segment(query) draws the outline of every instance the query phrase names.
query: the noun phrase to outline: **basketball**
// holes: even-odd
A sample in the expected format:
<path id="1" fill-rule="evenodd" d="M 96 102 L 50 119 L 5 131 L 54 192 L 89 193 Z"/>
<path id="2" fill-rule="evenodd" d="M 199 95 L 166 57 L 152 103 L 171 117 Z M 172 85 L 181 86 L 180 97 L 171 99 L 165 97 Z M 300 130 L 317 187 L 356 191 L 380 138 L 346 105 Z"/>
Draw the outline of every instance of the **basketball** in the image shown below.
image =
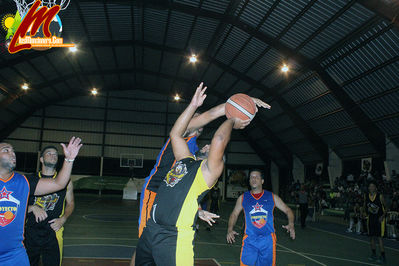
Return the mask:
<path id="1" fill-rule="evenodd" d="M 242 120 L 253 119 L 255 115 L 256 111 L 256 106 L 252 98 L 249 96 L 245 94 L 240 93 L 234 95 L 230 97 L 226 103 L 225 108 L 225 113 L 227 118 L 238 118 Z"/>
<path id="2" fill-rule="evenodd" d="M 12 212 L 8 211 L 4 213 L 4 215 L 5 219 L 10 220 L 14 217 L 14 214 Z"/>

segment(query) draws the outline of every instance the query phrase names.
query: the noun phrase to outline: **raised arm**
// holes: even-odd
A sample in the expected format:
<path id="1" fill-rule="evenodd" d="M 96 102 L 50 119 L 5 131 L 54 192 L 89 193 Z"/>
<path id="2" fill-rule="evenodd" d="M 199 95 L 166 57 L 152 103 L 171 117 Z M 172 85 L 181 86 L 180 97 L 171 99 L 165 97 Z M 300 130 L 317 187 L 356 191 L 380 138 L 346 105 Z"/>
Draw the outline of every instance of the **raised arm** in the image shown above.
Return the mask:
<path id="1" fill-rule="evenodd" d="M 226 238 L 228 243 L 233 244 L 231 243 L 235 242 L 235 235 L 239 235 L 238 233 L 233 230 L 241 211 L 243 210 L 242 205 L 242 201 L 243 195 L 242 195 L 237 199 L 235 207 L 233 210 L 233 211 L 230 216 L 228 223 L 228 229 Z"/>
<path id="2" fill-rule="evenodd" d="M 284 228 L 290 233 L 290 238 L 295 239 L 294 219 L 294 215 L 291 209 L 284 203 L 280 197 L 274 194 L 273 195 L 273 196 L 275 204 L 276 207 L 287 215 L 288 221 L 288 225 L 282 226 Z"/>
<path id="3" fill-rule="evenodd" d="M 205 181 L 207 183 L 208 187 L 212 187 L 220 176 L 223 170 L 224 164 L 223 158 L 225 149 L 229 141 L 231 136 L 231 132 L 233 128 L 238 129 L 242 129 L 246 127 L 252 121 L 248 119 L 244 121 L 237 118 L 230 118 L 223 123 L 218 129 L 215 133 L 212 139 L 210 147 L 209 155 L 204 164 L 202 164 L 202 170 Z"/>
<path id="4" fill-rule="evenodd" d="M 203 127 L 214 120 L 220 117 L 225 115 L 225 103 L 224 103 L 210 109 L 207 111 L 197 116 L 192 118 L 188 125 L 187 130 L 187 131 L 191 132 L 196 130 L 199 128 Z"/>
<path id="5" fill-rule="evenodd" d="M 225 103 L 219 105 L 212 108 L 196 117 L 192 118 L 187 128 L 188 131 L 191 132 L 206 125 L 216 119 L 220 117 L 225 115 Z M 257 98 L 252 98 L 257 107 L 269 109 L 271 108 L 271 106 L 261 100 Z"/>
<path id="6" fill-rule="evenodd" d="M 197 88 L 195 93 L 189 105 L 179 117 L 175 123 L 170 133 L 170 137 L 172 145 L 173 152 L 176 160 L 178 161 L 184 158 L 191 156 L 188 146 L 186 142 L 183 137 L 183 135 L 186 130 L 189 123 L 197 108 L 201 106 L 206 97 L 205 91 L 207 87 L 203 88 L 203 82 Z"/>
<path id="7" fill-rule="evenodd" d="M 83 144 L 81 144 L 81 139 L 79 138 L 72 137 L 67 146 L 62 143 L 61 145 L 63 148 L 65 159 L 62 167 L 56 178 L 52 179 L 48 178 L 42 178 L 39 180 L 34 194 L 37 195 L 43 195 L 55 192 L 60 190 L 64 188 L 69 182 L 73 164 L 74 159 L 75 159 L 79 152 L 79 151 Z"/>

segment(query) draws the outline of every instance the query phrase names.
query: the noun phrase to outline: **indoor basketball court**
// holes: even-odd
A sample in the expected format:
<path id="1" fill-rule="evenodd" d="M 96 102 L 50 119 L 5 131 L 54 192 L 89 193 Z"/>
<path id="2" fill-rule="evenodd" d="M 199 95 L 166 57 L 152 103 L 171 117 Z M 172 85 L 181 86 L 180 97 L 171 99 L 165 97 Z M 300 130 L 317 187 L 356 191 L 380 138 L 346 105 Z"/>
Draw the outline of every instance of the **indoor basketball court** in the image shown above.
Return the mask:
<path id="1" fill-rule="evenodd" d="M 137 0 L 102 1 L 98 0 L 0 0 L 0 244 L 0 265 L 46 265 L 56 257 L 65 265 L 127 266 L 142 265 L 180 266 L 279 265 L 399 265 L 399 3 L 395 0 Z M 207 174 L 214 161 L 223 165 L 220 176 L 209 186 Z M 214 212 L 220 216 L 211 227 L 205 222 Z M 174 157 L 187 147 L 191 155 L 178 159 Z M 46 255 L 48 245 L 58 255 Z M 36 229 L 48 232 L 49 242 Z M 160 249 L 156 239 L 165 235 Z M 223 146 L 218 160 L 214 152 Z M 31 235 L 38 245 L 29 245 Z M 199 170 L 189 172 L 194 163 Z M 53 181 L 41 181 L 42 175 Z M 192 184 L 184 183 L 192 176 Z M 198 160 L 207 160 L 204 167 Z"/>

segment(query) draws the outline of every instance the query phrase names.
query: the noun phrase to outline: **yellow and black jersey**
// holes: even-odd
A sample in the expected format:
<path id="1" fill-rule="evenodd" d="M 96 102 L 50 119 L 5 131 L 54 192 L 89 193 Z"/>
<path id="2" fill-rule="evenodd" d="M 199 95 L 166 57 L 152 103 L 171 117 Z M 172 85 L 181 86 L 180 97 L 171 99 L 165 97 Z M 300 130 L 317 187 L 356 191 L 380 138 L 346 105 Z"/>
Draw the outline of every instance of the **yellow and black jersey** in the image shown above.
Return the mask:
<path id="1" fill-rule="evenodd" d="M 27 214 L 26 224 L 28 228 L 33 227 L 37 229 L 45 229 L 52 230 L 50 226 L 49 221 L 62 216 L 64 211 L 65 203 L 65 199 L 67 190 L 67 187 L 61 190 L 54 193 L 49 194 L 40 196 L 30 196 L 28 205 L 36 205 L 40 207 L 45 210 L 48 216 L 46 219 L 38 223 L 36 222 L 34 214 L 32 212 Z M 56 174 L 51 176 L 47 176 L 43 175 L 39 172 L 30 178 L 35 178 L 38 180 L 41 178 L 55 178 Z"/>
<path id="2" fill-rule="evenodd" d="M 370 194 L 365 195 L 366 211 L 368 215 L 375 215 L 379 217 L 383 215 L 385 211 L 384 208 L 383 204 L 381 200 L 381 195 L 378 193 L 377 193 L 373 196 Z"/>
<path id="3" fill-rule="evenodd" d="M 167 173 L 159 187 L 156 198 L 153 205 L 151 213 L 151 219 L 156 223 L 163 226 L 168 226 L 175 227 L 178 229 L 192 229 L 195 223 L 197 216 L 198 207 L 199 203 L 209 189 L 204 179 L 201 168 L 202 161 L 196 161 L 191 156 L 182 160 L 176 162 L 173 168 Z"/>

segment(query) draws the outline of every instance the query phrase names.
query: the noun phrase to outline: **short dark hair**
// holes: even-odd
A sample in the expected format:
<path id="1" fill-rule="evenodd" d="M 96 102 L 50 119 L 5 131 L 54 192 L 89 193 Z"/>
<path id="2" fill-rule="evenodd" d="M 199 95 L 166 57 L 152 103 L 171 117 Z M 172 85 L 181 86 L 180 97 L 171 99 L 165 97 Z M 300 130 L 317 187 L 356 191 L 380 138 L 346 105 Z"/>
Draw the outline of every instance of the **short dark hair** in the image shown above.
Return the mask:
<path id="1" fill-rule="evenodd" d="M 250 170 L 249 175 L 253 172 L 259 172 L 261 176 L 262 179 L 264 179 L 264 176 L 263 171 L 257 168 Z"/>
<path id="2" fill-rule="evenodd" d="M 374 181 L 372 180 L 368 182 L 368 186 L 372 184 L 374 184 L 374 185 L 377 189 L 377 183 Z"/>
<path id="3" fill-rule="evenodd" d="M 41 154 L 40 157 L 43 157 L 46 151 L 46 150 L 51 149 L 55 149 L 57 152 L 58 154 L 58 150 L 57 147 L 56 147 L 53 145 L 48 145 L 50 146 L 46 146 L 41 150 Z"/>

